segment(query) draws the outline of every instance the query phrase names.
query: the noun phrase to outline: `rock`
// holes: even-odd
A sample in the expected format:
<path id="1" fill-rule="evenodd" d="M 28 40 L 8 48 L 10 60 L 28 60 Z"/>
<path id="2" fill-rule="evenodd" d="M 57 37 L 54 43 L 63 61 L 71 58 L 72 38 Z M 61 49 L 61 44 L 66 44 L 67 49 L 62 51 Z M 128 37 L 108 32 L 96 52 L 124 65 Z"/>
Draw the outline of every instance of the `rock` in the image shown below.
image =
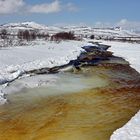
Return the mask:
<path id="1" fill-rule="evenodd" d="M 102 60 L 107 60 L 109 59 L 107 58 L 112 56 L 112 52 L 106 51 L 94 50 L 96 51 L 91 52 L 87 52 L 81 53 L 81 54 L 78 58 L 79 61 L 84 62 L 82 61 L 86 62 L 85 61 L 97 60 L 95 59 Z"/>
<path id="2" fill-rule="evenodd" d="M 51 74 L 60 72 L 59 71 L 60 67 L 59 66 L 57 67 L 50 68 L 48 73 Z"/>
<path id="3" fill-rule="evenodd" d="M 45 74 L 49 73 L 49 69 L 47 68 L 40 68 L 42 69 L 38 69 L 25 72 L 25 74 Z"/>
<path id="4" fill-rule="evenodd" d="M 92 52 L 96 50 L 100 50 L 100 48 L 96 46 L 83 46 L 85 47 L 81 47 L 87 52 Z"/>

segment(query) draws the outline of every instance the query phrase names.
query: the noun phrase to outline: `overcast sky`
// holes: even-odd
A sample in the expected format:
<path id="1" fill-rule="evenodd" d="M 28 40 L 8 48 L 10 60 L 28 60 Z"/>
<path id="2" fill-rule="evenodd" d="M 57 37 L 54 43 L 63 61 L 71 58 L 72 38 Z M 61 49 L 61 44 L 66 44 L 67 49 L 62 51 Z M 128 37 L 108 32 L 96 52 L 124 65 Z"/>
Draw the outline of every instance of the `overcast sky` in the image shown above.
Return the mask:
<path id="1" fill-rule="evenodd" d="M 126 24 L 138 26 L 140 22 L 140 0 L 0 0 L 0 24 L 11 22 L 16 22 L 33 21 L 39 23 L 50 25 L 58 24 L 83 24 L 100 26 L 105 25 L 115 25 L 113 24 L 119 25 Z"/>

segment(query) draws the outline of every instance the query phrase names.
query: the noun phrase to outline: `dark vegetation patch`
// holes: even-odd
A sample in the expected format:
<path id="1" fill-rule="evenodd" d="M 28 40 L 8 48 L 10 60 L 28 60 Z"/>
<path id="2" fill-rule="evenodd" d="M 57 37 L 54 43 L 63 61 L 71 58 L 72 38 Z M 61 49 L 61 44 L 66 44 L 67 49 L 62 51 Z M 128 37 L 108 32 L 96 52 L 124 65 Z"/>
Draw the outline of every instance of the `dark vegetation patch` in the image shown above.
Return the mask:
<path id="1" fill-rule="evenodd" d="M 76 38 L 73 32 L 60 32 L 58 33 L 57 33 L 51 36 L 51 41 L 55 41 L 68 40 L 76 40 Z"/>

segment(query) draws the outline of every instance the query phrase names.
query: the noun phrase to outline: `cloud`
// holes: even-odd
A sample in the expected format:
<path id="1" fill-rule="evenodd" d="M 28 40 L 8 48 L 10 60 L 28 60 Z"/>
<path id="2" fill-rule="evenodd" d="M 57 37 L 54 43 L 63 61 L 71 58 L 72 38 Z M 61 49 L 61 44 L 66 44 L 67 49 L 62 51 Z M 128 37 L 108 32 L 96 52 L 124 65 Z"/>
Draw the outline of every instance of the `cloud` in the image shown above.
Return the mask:
<path id="1" fill-rule="evenodd" d="M 72 12 L 76 12 L 78 9 L 73 3 L 69 3 L 63 4 L 59 1 L 61 0 L 55 0 L 49 3 L 44 3 L 32 5 L 30 5 L 27 3 L 25 3 L 25 0 L 0 0 L 0 14 L 4 14 L 19 13 L 19 12 L 22 13 L 39 13 L 44 14 L 55 13 L 59 12 L 63 10 Z"/>
<path id="2" fill-rule="evenodd" d="M 99 28 L 111 27 L 112 26 L 111 23 L 107 22 L 101 22 L 99 21 L 95 23 L 94 27 Z"/>
<path id="3" fill-rule="evenodd" d="M 126 19 L 121 19 L 121 20 L 115 23 L 103 22 L 96 22 L 94 25 L 94 27 L 104 28 L 109 27 L 117 27 L 118 26 L 122 28 L 123 29 L 132 31 L 136 32 L 140 32 L 140 22 L 138 21 L 130 21 Z"/>
<path id="4" fill-rule="evenodd" d="M 46 14 L 51 13 L 55 13 L 61 11 L 61 6 L 59 1 L 57 0 L 51 3 L 45 3 L 38 5 L 34 5 L 30 7 L 29 12 L 34 13 L 45 13 Z"/>
<path id="5" fill-rule="evenodd" d="M 23 0 L 0 0 L 0 14 L 6 14 L 13 13 L 17 12 L 20 8 L 24 6 L 24 4 L 25 4 Z"/>
<path id="6" fill-rule="evenodd" d="M 129 21 L 126 19 L 122 19 L 116 24 L 120 25 L 124 25 Z"/>
<path id="7" fill-rule="evenodd" d="M 77 6 L 76 6 L 72 3 L 67 3 L 69 4 L 65 4 L 67 5 L 65 6 L 67 10 L 73 12 L 77 12 L 79 10 Z"/>
<path id="8" fill-rule="evenodd" d="M 140 31 L 140 22 L 134 21 L 130 21 L 126 19 L 123 19 L 119 21 L 116 25 L 122 27 L 124 29 L 137 31 L 135 30 L 139 31 L 138 30 Z"/>

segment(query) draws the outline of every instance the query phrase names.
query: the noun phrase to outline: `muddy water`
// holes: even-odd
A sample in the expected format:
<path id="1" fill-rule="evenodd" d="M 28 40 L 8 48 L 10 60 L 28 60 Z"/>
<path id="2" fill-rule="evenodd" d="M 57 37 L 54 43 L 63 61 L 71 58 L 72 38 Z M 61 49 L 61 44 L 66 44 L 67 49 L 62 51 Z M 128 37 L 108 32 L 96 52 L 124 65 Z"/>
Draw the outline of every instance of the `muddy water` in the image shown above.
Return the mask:
<path id="1" fill-rule="evenodd" d="M 117 66 L 111 67 L 105 66 L 103 67 L 85 68 L 81 71 L 67 77 L 69 75 L 62 76 L 56 86 L 51 87 L 47 88 L 41 88 L 29 90 L 25 90 L 20 93 L 18 93 L 8 96 L 9 103 L 5 105 L 0 107 L 0 140 L 108 140 L 113 131 L 124 124 L 139 110 L 140 106 L 140 78 L 139 74 L 127 66 Z"/>

